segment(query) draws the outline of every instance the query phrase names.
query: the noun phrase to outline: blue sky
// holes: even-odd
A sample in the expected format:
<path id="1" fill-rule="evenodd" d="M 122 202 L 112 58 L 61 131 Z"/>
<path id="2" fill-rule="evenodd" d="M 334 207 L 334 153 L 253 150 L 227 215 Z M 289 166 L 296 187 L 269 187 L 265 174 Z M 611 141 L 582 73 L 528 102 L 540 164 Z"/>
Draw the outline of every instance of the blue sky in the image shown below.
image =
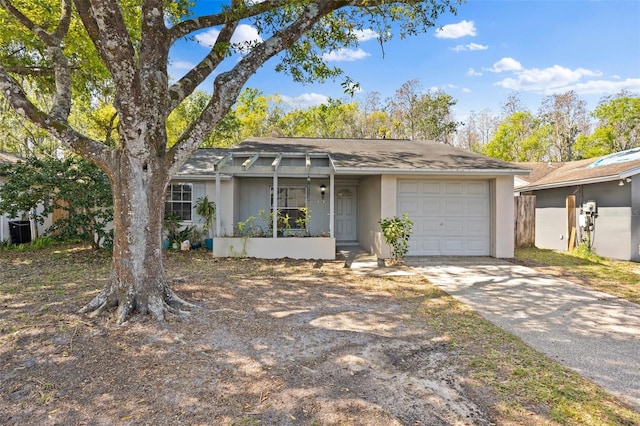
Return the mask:
<path id="1" fill-rule="evenodd" d="M 625 90 L 640 94 L 640 1 L 610 0 L 471 0 L 459 7 L 457 15 L 442 15 L 438 22 L 442 29 L 433 28 L 427 33 L 402 40 L 396 38 L 384 46 L 384 53 L 371 33 L 363 32 L 359 49 L 339 52 L 327 52 L 326 61 L 345 70 L 346 75 L 359 82 L 362 92 L 379 92 L 383 100 L 392 95 L 407 80 L 420 79 L 424 90 L 442 89 L 459 102 L 453 109 L 457 119 L 463 120 L 470 112 L 488 109 L 497 115 L 509 94 L 517 91 L 526 107 L 536 113 L 544 96 L 574 90 L 592 111 L 601 98 Z M 292 82 L 291 77 L 273 72 L 277 61 L 273 59 L 263 66 L 247 85 L 259 89 L 266 95 L 277 93 L 299 106 L 317 104 L 330 97 L 347 100 L 339 80 L 321 84 L 303 85 Z M 186 66 L 196 63 L 206 52 L 206 45 L 216 31 L 198 34 L 197 41 L 178 45 L 172 51 L 173 64 L 169 72 L 178 77 Z M 255 30 L 245 25 L 237 30 L 238 40 L 257 37 Z M 197 13 L 221 2 L 197 1 Z M 355 99 L 361 99 L 364 94 L 356 94 Z M 209 81 L 202 89 L 211 88 Z"/>

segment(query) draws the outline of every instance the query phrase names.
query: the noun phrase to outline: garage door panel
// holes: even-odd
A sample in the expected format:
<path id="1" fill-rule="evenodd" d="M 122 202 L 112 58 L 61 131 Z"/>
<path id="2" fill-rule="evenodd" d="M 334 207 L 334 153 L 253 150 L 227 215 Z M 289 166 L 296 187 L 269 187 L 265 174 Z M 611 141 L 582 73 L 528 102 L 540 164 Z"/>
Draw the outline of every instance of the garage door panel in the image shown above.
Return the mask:
<path id="1" fill-rule="evenodd" d="M 419 215 L 421 216 L 425 215 L 429 216 L 438 215 L 442 214 L 442 205 L 444 204 L 439 201 L 431 201 L 423 200 L 421 204 L 422 209 Z"/>
<path id="2" fill-rule="evenodd" d="M 438 182 L 423 182 L 421 194 L 432 194 L 436 195 L 441 193 L 441 184 Z"/>
<path id="3" fill-rule="evenodd" d="M 464 220 L 460 219 L 448 218 L 445 222 L 443 227 L 445 232 L 448 233 L 463 234 L 465 229 L 465 224 Z"/>
<path id="4" fill-rule="evenodd" d="M 398 189 L 397 189 L 399 194 L 418 194 L 421 192 L 420 189 L 421 187 L 420 182 L 416 181 L 399 181 L 398 184 Z"/>
<path id="5" fill-rule="evenodd" d="M 414 234 L 417 231 L 421 231 L 420 234 L 423 232 L 426 233 L 436 233 L 436 234 L 440 232 L 441 224 L 442 221 L 438 218 L 425 218 L 420 220 L 416 222 L 422 224 L 422 226 L 416 230 L 414 226 Z"/>
<path id="6" fill-rule="evenodd" d="M 403 212 L 407 212 L 411 216 L 418 216 L 422 215 L 421 208 L 422 200 L 415 198 L 417 199 L 404 199 L 399 201 L 397 205 L 399 210 Z"/>
<path id="7" fill-rule="evenodd" d="M 418 241 L 410 242 L 409 247 L 409 251 L 418 251 L 427 255 L 438 255 L 440 251 L 440 240 L 432 238 L 426 238 Z"/>
<path id="8" fill-rule="evenodd" d="M 474 215 L 485 216 L 489 214 L 489 203 L 485 200 L 476 200 L 472 199 L 467 201 L 466 212 L 470 215 Z"/>
<path id="9" fill-rule="evenodd" d="M 485 221 L 481 219 L 471 219 L 466 222 L 467 227 L 466 231 L 471 234 L 489 236 L 489 230 L 486 225 L 487 225 Z"/>
<path id="10" fill-rule="evenodd" d="M 491 235 L 490 228 L 490 189 L 489 182 L 485 180 L 474 181 L 402 179 L 398 181 L 397 215 L 407 212 L 414 225 L 414 231 L 409 241 L 409 255 L 489 255 Z"/>
<path id="11" fill-rule="evenodd" d="M 468 255 L 486 255 L 486 241 L 483 239 L 467 239 L 467 250 Z"/>
<path id="12" fill-rule="evenodd" d="M 445 215 L 461 215 L 465 214 L 466 209 L 465 208 L 465 204 L 464 200 L 446 200 L 445 203 Z"/>
<path id="13" fill-rule="evenodd" d="M 471 182 L 467 184 L 467 194 L 472 195 L 484 196 L 488 196 L 488 185 L 484 182 L 479 182 L 477 183 Z"/>
<path id="14" fill-rule="evenodd" d="M 446 182 L 444 186 L 445 190 L 445 194 L 450 195 L 462 195 L 464 192 L 464 184 L 459 182 L 451 183 L 453 182 Z"/>
<path id="15" fill-rule="evenodd" d="M 463 240 L 459 238 L 446 238 L 442 240 L 441 248 L 442 254 L 447 255 L 458 255 L 463 252 L 464 252 L 464 248 L 465 244 Z"/>

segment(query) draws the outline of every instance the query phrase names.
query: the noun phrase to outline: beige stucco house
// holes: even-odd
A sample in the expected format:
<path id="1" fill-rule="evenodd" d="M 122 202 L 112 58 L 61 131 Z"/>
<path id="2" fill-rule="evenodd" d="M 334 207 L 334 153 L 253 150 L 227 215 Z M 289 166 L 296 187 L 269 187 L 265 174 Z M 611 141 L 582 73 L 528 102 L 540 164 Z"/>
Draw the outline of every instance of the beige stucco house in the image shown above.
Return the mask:
<path id="1" fill-rule="evenodd" d="M 194 209 L 195 201 L 205 195 L 216 203 L 218 212 L 214 232 L 214 256 L 242 255 L 269 258 L 280 257 L 334 259 L 337 246 L 356 245 L 382 258 L 389 256 L 381 234 L 379 219 L 408 213 L 414 225 L 408 254 L 418 256 L 491 256 L 503 258 L 513 257 L 513 196 L 514 176 L 529 173 L 525 168 L 434 142 L 395 140 L 277 138 L 252 138 L 231 149 L 199 149 L 174 178 L 167 192 L 166 210 L 178 214 L 185 225 L 202 223 Z"/>

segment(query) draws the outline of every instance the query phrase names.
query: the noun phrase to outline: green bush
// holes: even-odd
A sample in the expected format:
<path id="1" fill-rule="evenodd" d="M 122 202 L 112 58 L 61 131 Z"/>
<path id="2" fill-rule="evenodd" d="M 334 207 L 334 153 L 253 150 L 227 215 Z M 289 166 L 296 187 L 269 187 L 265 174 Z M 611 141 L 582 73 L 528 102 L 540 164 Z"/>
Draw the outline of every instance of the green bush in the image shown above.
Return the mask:
<path id="1" fill-rule="evenodd" d="M 379 221 L 386 244 L 390 247 L 392 258 L 395 262 L 400 262 L 404 256 L 408 251 L 408 242 L 413 230 L 413 224 L 406 212 L 400 217 L 396 216 L 382 219 Z"/>

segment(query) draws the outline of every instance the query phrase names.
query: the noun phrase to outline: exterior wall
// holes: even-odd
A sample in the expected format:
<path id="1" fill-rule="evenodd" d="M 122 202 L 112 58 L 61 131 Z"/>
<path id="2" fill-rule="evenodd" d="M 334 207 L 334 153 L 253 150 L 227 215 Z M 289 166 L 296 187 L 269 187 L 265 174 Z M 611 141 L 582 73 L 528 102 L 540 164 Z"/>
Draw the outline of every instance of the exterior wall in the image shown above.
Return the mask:
<path id="1" fill-rule="evenodd" d="M 492 243 L 491 256 L 499 258 L 510 258 L 514 257 L 514 208 L 513 204 L 514 182 L 513 176 L 501 176 L 491 180 L 492 194 Z"/>
<path id="2" fill-rule="evenodd" d="M 631 236 L 630 259 L 636 261 L 640 261 L 640 174 L 632 177 L 632 182 L 630 183 L 631 201 Z"/>
<path id="3" fill-rule="evenodd" d="M 264 210 L 268 215 L 271 205 L 271 188 L 273 184 L 273 178 L 235 178 L 237 190 L 233 191 L 235 195 L 236 204 L 234 208 L 234 214 L 230 214 L 225 210 L 225 217 L 233 217 L 231 224 L 225 221 L 225 234 L 232 234 L 234 225 L 239 221 L 244 221 L 251 216 L 255 216 L 255 223 L 266 230 L 269 225 L 259 218 L 259 211 Z M 309 225 L 309 231 L 311 235 L 317 235 L 329 232 L 329 198 L 328 189 L 323 201 L 320 189 L 322 183 L 329 189 L 329 179 L 313 179 L 309 181 L 306 179 L 278 178 L 278 187 L 293 186 L 307 186 L 307 205 L 311 219 Z"/>
<path id="4" fill-rule="evenodd" d="M 358 227 L 359 243 L 361 247 L 370 252 L 379 255 L 384 245 L 382 238 L 378 221 L 381 217 L 381 189 L 382 179 L 380 175 L 365 177 L 360 181 L 358 199 L 359 204 L 358 213 Z"/>
<path id="5" fill-rule="evenodd" d="M 640 194 L 635 193 L 636 187 L 632 198 L 632 189 L 634 182 L 619 186 L 617 181 L 594 184 L 541 190 L 532 192 L 536 197 L 536 246 L 540 248 L 559 250 L 566 250 L 570 232 L 566 225 L 566 196 L 571 195 L 576 195 L 576 218 L 583 203 L 592 200 L 596 202 L 599 216 L 595 219 L 595 229 L 592 237 L 593 251 L 599 255 L 610 258 L 625 260 L 640 260 L 638 253 L 640 241 L 640 220 L 638 216 L 640 205 Z M 576 222 L 577 238 L 580 242 L 580 231 Z M 635 206 L 632 202 L 635 196 Z"/>

